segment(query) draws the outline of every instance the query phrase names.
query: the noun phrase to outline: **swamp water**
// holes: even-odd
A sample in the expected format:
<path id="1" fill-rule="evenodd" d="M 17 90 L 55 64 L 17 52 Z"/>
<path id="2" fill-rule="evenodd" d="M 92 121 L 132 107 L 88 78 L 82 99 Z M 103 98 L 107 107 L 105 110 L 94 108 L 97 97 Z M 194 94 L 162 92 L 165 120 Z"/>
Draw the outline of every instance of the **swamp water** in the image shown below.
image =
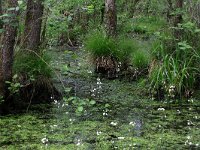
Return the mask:
<path id="1" fill-rule="evenodd" d="M 73 87 L 71 94 L 66 96 L 61 102 L 54 99 L 54 103 L 47 105 L 31 106 L 29 112 L 25 114 L 12 115 L 4 116 L 0 116 L 0 149 L 4 150 L 27 149 L 37 150 L 43 149 L 58 150 L 56 149 L 71 150 L 108 150 L 117 149 L 121 150 L 144 149 L 200 149 L 200 101 L 195 99 L 191 99 L 182 103 L 181 105 L 165 101 L 161 102 L 149 99 L 142 95 L 147 92 L 142 89 L 139 83 L 115 80 L 107 80 L 93 77 L 90 71 L 90 67 L 87 67 L 86 63 L 83 59 L 62 52 L 59 56 L 59 62 L 54 61 L 53 64 L 58 71 L 61 72 L 60 79 L 67 88 Z M 74 57 L 78 61 L 70 61 L 69 57 Z M 72 67 L 70 70 L 65 64 Z"/>

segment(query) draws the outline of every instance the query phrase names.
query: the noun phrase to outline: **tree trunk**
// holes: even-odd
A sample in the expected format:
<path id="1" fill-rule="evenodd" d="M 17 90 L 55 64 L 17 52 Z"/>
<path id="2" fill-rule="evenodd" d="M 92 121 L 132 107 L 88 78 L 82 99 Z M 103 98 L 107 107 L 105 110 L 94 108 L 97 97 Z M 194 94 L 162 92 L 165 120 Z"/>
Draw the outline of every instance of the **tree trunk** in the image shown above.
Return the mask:
<path id="1" fill-rule="evenodd" d="M 174 23 L 174 27 L 178 27 L 178 24 L 182 23 L 183 19 L 182 17 L 182 13 L 181 12 L 177 12 L 179 13 L 175 16 Z M 183 0 L 177 0 L 176 5 L 176 10 L 177 10 L 181 11 L 183 8 Z M 174 33 L 174 37 L 178 40 L 180 40 L 181 34 L 181 33 L 180 29 L 175 29 Z"/>
<path id="2" fill-rule="evenodd" d="M 27 8 L 25 24 L 24 39 L 24 48 L 26 48 L 30 50 L 38 51 L 38 50 L 40 43 L 40 38 L 42 22 L 43 10 L 44 10 L 43 1 L 41 0 L 28 0 L 27 4 Z"/>
<path id="3" fill-rule="evenodd" d="M 3 13 L 2 8 L 2 1 L 0 0 L 0 17 Z M 4 28 L 3 27 L 3 23 L 1 19 L 0 21 L 0 29 Z M 0 34 L 1 34 L 1 33 L 0 32 Z"/>
<path id="4" fill-rule="evenodd" d="M 116 9 L 115 4 L 115 0 L 105 0 L 105 7 L 106 23 L 106 28 L 108 36 L 112 36 L 116 35 L 117 19 Z"/>
<path id="5" fill-rule="evenodd" d="M 3 90 L 4 92 L 3 84 L 4 84 L 3 80 L 3 76 L 2 63 L 2 54 L 1 47 L 2 49 L 1 44 L 1 35 L 2 35 L 0 32 L 0 96 L 3 96 L 4 94 Z M 3 14 L 2 9 L 2 4 L 1 0 L 0 1 L 0 16 Z M 4 28 L 3 27 L 3 23 L 1 19 L 0 21 L 0 29 Z"/>
<path id="6" fill-rule="evenodd" d="M 9 95 L 9 91 L 6 86 L 5 84 L 4 86 L 5 81 L 11 81 L 12 79 L 12 73 L 13 59 L 14 47 L 15 43 L 15 39 L 17 35 L 17 27 L 18 23 L 17 19 L 18 11 L 11 9 L 13 10 L 8 10 L 7 13 L 12 15 L 14 17 L 9 17 L 9 22 L 4 25 L 4 30 L 5 30 L 2 43 L 2 52 L 1 50 L 2 58 L 2 70 L 1 74 L 3 77 L 3 82 L 1 81 L 2 83 L 1 88 L 3 87 L 5 92 L 4 95 L 6 99 Z M 8 3 L 9 8 L 16 8 L 18 3 L 17 4 L 17 0 L 9 0 Z"/>

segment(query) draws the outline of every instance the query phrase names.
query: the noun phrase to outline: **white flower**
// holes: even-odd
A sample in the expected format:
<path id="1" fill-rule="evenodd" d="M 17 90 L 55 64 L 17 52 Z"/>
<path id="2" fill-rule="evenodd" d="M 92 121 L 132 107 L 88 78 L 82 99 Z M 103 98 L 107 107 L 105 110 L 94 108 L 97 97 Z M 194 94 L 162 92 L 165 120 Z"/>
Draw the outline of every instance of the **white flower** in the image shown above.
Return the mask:
<path id="1" fill-rule="evenodd" d="M 105 111 L 103 114 L 103 116 L 107 116 L 108 115 Z"/>
<path id="2" fill-rule="evenodd" d="M 45 136 L 45 138 L 41 139 L 41 141 L 44 145 L 45 144 L 49 141 L 48 140 Z"/>
<path id="3" fill-rule="evenodd" d="M 79 146 L 81 145 L 81 141 L 82 140 L 78 139 L 76 145 Z"/>
<path id="4" fill-rule="evenodd" d="M 92 71 L 88 71 L 89 74 L 92 74 Z"/>
<path id="5" fill-rule="evenodd" d="M 97 131 L 97 135 L 99 135 L 103 133 L 101 131 Z"/>
<path id="6" fill-rule="evenodd" d="M 117 122 L 111 122 L 110 124 L 114 126 L 118 125 L 117 124 Z"/>
<path id="7" fill-rule="evenodd" d="M 54 100 L 54 104 L 57 104 L 59 102 L 56 100 Z"/>
<path id="8" fill-rule="evenodd" d="M 187 101 L 193 103 L 194 100 L 192 99 L 190 99 Z"/>
<path id="9" fill-rule="evenodd" d="M 191 136 L 187 136 L 188 141 L 190 138 L 191 140 Z"/>
<path id="10" fill-rule="evenodd" d="M 195 124 L 191 121 L 189 120 L 188 120 L 187 121 L 187 125 L 190 125 L 188 126 L 193 125 Z"/>
<path id="11" fill-rule="evenodd" d="M 125 139 L 125 137 L 118 137 L 119 140 L 121 140 Z"/>
<path id="12" fill-rule="evenodd" d="M 130 122 L 129 125 L 135 126 L 136 123 L 134 122 Z"/>
<path id="13" fill-rule="evenodd" d="M 165 108 L 158 108 L 159 111 L 165 111 Z"/>
<path id="14" fill-rule="evenodd" d="M 180 114 L 181 113 L 180 110 L 177 110 L 177 113 Z"/>

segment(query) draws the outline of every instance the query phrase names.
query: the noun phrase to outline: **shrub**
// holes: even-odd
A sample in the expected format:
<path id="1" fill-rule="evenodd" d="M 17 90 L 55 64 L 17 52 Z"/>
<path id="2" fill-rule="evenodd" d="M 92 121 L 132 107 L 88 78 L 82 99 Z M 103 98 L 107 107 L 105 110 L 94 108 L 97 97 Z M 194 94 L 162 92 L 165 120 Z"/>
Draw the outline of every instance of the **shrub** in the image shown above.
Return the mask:
<path id="1" fill-rule="evenodd" d="M 184 96 L 188 97 L 191 92 L 193 91 L 195 83 L 199 73 L 199 69 L 197 63 L 199 60 L 197 53 L 192 47 L 185 42 L 179 42 L 177 47 L 174 52 L 175 53 L 162 55 L 160 60 L 157 60 L 157 63 L 152 66 L 153 69 L 151 69 L 150 74 L 151 86 L 154 92 L 155 91 L 160 92 L 159 89 L 163 89 L 164 94 L 166 94 L 170 97 L 174 98 L 178 96 L 180 99 L 183 95 Z"/>
<path id="2" fill-rule="evenodd" d="M 150 62 L 150 55 L 148 54 L 149 53 L 143 50 L 137 50 L 136 52 L 132 54 L 132 64 L 134 67 L 135 68 L 140 69 L 138 70 L 147 69 Z"/>
<path id="3" fill-rule="evenodd" d="M 166 23 L 164 19 L 157 16 L 148 16 L 150 17 L 145 17 L 135 18 L 133 30 L 137 33 L 142 34 L 151 34 L 157 31 L 158 31 L 166 25 Z"/>
<path id="4" fill-rule="evenodd" d="M 117 44 L 117 54 L 116 54 L 119 61 L 124 62 L 128 62 L 128 64 L 131 60 L 129 59 L 131 59 L 131 55 L 137 51 L 139 47 L 138 48 L 138 44 L 134 40 L 125 38 L 123 37 L 124 38 L 120 38 L 116 41 L 118 41 Z"/>
<path id="5" fill-rule="evenodd" d="M 43 53 L 39 55 L 34 54 L 36 53 L 26 52 L 21 52 L 21 51 L 16 54 L 14 64 L 14 70 L 15 74 L 23 74 L 28 75 L 29 78 L 34 78 L 34 79 L 38 77 L 38 76 L 51 77 L 52 73 L 52 71 L 48 64 L 50 61 L 50 57 L 46 54 Z"/>
<path id="6" fill-rule="evenodd" d="M 117 51 L 116 53 L 116 46 L 114 40 L 111 38 L 109 38 L 107 37 L 105 32 L 103 31 L 96 30 L 92 32 L 87 35 L 85 42 L 85 49 L 89 51 L 92 55 L 95 58 L 103 56 L 107 56 L 116 55 Z"/>

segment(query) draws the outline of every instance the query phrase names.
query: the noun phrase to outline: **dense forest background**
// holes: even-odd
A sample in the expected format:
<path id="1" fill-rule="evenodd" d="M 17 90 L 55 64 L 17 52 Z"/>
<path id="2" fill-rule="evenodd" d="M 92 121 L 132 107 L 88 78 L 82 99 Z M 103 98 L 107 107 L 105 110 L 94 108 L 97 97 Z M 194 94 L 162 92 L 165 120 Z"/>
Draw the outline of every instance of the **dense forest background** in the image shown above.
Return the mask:
<path id="1" fill-rule="evenodd" d="M 150 84 L 151 93 L 161 99 L 166 95 L 179 98 L 184 97 L 190 97 L 195 89 L 199 84 L 199 24 L 200 20 L 199 15 L 199 0 L 194 0 L 188 1 L 180 0 L 176 1 L 168 0 L 162 2 L 145 0 L 116 1 L 72 1 L 68 0 L 64 1 L 22 1 L 13 0 L 9 1 L 1 1 L 0 5 L 1 15 L 1 50 L 0 89 L 3 100 L 12 99 L 16 93 L 27 93 L 26 90 L 44 88 L 44 85 L 38 85 L 35 83 L 44 83 L 39 80 L 46 81 L 52 76 L 52 70 L 49 66 L 45 53 L 51 47 L 67 45 L 71 47 L 83 46 L 90 53 L 93 59 L 91 63 L 95 64 L 95 72 L 103 74 L 110 78 L 114 78 L 120 74 L 121 76 L 128 74 L 134 78 L 145 75 Z M 27 100 L 32 95 L 26 94 Z M 51 85 L 50 79 L 47 84 Z M 49 94 L 49 90 L 45 91 Z"/>

